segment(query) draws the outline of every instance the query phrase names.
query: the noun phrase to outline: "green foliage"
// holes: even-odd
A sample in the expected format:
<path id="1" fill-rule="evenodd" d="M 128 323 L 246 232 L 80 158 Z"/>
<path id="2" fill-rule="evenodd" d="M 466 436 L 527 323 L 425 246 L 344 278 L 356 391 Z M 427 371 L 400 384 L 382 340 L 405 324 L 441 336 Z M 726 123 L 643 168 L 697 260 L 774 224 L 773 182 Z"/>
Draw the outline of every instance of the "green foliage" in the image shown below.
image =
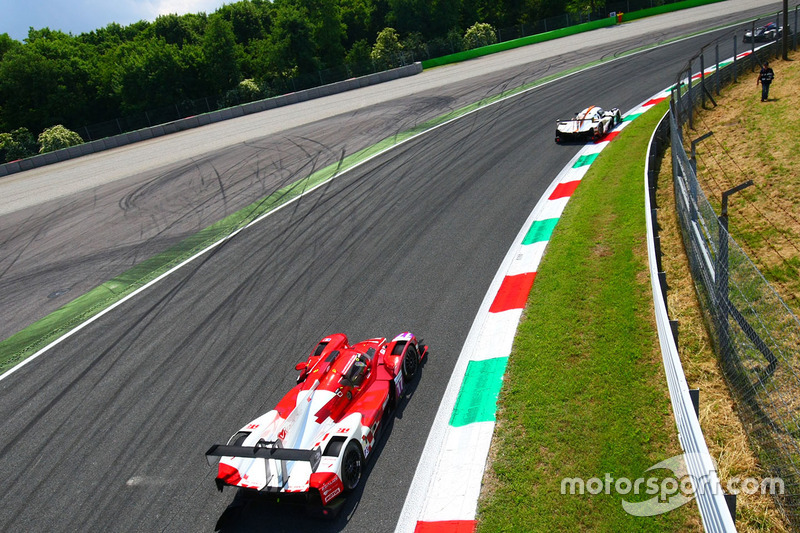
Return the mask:
<path id="1" fill-rule="evenodd" d="M 111 121 L 137 113 L 175 106 L 177 102 L 208 97 L 238 97 L 240 80 L 253 78 L 268 95 L 301 88 L 324 78 L 317 70 L 347 68 L 348 75 L 363 75 L 375 68 L 389 68 L 440 53 L 451 53 L 489 41 L 489 33 L 472 35 L 465 41 L 463 29 L 476 21 L 498 27 L 506 27 L 564 13 L 568 4 L 560 0 L 240 0 L 224 5 L 212 14 L 161 15 L 151 22 L 141 21 L 125 26 L 116 23 L 76 36 L 47 28 L 31 29 L 23 43 L 0 33 L 0 132 L 24 127 L 36 133 L 55 123 L 74 129 L 90 124 Z M 578 10 L 601 4 L 594 0 L 571 0 L 569 9 Z"/>
<path id="2" fill-rule="evenodd" d="M 239 69 L 237 59 L 237 46 L 232 23 L 218 15 L 211 15 L 202 43 L 203 59 L 203 69 L 206 85 L 215 95 L 234 86 L 239 80 Z"/>
<path id="3" fill-rule="evenodd" d="M 408 60 L 413 61 L 422 60 L 425 56 L 425 47 L 426 45 L 422 34 L 418 32 L 411 32 L 400 43 L 402 51 L 407 54 Z"/>
<path id="4" fill-rule="evenodd" d="M 189 15 L 179 16 L 175 14 L 160 15 L 152 24 L 149 29 L 156 38 L 161 38 L 168 44 L 182 47 L 187 44 L 199 44 L 201 40 L 202 34 L 207 22 L 205 15 Z"/>
<path id="5" fill-rule="evenodd" d="M 38 140 L 40 147 L 40 153 L 45 153 L 82 144 L 84 141 L 77 133 L 66 128 L 62 125 L 57 125 L 46 129 L 39 135 Z"/>
<path id="6" fill-rule="evenodd" d="M 366 40 L 358 40 L 346 54 L 345 62 L 347 66 L 349 74 L 354 77 L 369 74 L 372 70 L 371 47 Z"/>
<path id="7" fill-rule="evenodd" d="M 399 65 L 399 55 L 402 50 L 397 31 L 393 28 L 384 28 L 378 35 L 374 46 L 371 53 L 371 59 L 377 64 L 387 68 L 391 68 Z"/>
<path id="8" fill-rule="evenodd" d="M 235 89 L 232 89 L 227 92 L 224 98 L 223 103 L 225 107 L 229 107 L 254 101 L 264 97 L 264 93 L 258 85 L 253 79 L 246 79 L 241 81 Z"/>
<path id="9" fill-rule="evenodd" d="M 34 136 L 25 127 L 14 130 L 10 133 L 0 133 L 0 161 L 4 162 L 8 162 L 26 158 L 35 155 L 37 150 L 37 145 Z"/>
<path id="10" fill-rule="evenodd" d="M 466 31 L 463 39 L 464 43 L 464 49 L 468 50 L 497 43 L 497 37 L 494 29 L 490 24 L 484 23 L 476 23 Z"/>
<path id="11" fill-rule="evenodd" d="M 11 38 L 7 33 L 2 33 L 4 34 L 0 34 L 0 60 L 1 62 L 6 53 L 13 48 L 21 45 L 19 42 Z"/>
<path id="12" fill-rule="evenodd" d="M 290 4 L 290 0 L 276 4 L 277 10 L 271 38 L 271 49 L 270 66 L 272 71 L 280 77 L 290 77 L 299 73 L 307 73 L 317 71 L 319 64 L 318 59 L 315 55 L 316 47 L 313 40 L 314 28 L 310 22 L 307 10 L 303 7 Z"/>

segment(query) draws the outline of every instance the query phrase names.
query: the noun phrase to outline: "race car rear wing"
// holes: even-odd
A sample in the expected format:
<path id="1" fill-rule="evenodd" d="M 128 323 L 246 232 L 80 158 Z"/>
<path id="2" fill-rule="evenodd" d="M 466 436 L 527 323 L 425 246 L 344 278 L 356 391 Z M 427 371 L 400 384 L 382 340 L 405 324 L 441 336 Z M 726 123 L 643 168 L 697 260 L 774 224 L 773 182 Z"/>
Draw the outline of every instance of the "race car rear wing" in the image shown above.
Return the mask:
<path id="1" fill-rule="evenodd" d="M 272 442 L 261 440 L 253 447 L 248 446 L 226 445 L 214 445 L 205 453 L 209 466 L 213 466 L 214 462 L 214 457 L 229 457 L 252 458 L 272 459 L 280 461 L 304 461 L 310 463 L 312 472 L 315 472 L 321 460 L 321 451 L 317 448 L 312 450 L 281 448 L 280 441 Z"/>

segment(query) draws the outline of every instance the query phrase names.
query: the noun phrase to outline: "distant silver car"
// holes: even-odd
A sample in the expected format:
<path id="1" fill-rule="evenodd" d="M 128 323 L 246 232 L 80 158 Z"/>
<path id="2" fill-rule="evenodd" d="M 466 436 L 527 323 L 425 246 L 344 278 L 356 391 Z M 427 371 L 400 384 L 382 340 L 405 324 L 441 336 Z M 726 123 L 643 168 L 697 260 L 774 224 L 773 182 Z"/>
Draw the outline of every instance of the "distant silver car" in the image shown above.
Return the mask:
<path id="1" fill-rule="evenodd" d="M 559 143 L 565 141 L 575 140 L 584 141 L 591 139 L 597 141 L 601 139 L 606 133 L 610 131 L 618 124 L 622 122 L 622 118 L 618 108 L 614 108 L 607 110 L 597 106 L 591 106 L 576 114 L 575 119 L 565 120 L 558 120 L 556 130 L 555 142 Z"/>
<path id="2" fill-rule="evenodd" d="M 776 23 L 772 22 L 763 26 L 755 28 L 754 32 L 749 30 L 744 33 L 743 42 L 766 42 L 778 40 L 782 37 L 783 27 L 779 27 Z M 789 30 L 789 34 L 791 34 L 791 30 Z"/>

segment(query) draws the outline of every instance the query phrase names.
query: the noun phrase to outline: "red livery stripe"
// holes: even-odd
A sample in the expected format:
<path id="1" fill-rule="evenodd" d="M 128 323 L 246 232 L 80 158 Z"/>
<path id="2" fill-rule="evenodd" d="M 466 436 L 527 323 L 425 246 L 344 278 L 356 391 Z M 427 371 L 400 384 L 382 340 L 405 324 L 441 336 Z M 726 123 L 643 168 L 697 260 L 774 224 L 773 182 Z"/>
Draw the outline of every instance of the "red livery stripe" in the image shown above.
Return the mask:
<path id="1" fill-rule="evenodd" d="M 418 521 L 415 529 L 415 533 L 473 533 L 476 529 L 476 521 L 472 520 L 455 520 L 451 521 L 442 521 L 430 522 Z"/>
<path id="2" fill-rule="evenodd" d="M 536 275 L 537 273 L 533 272 L 511 276 L 506 276 L 503 281 L 499 290 L 489 310 L 490 314 L 515 309 L 522 309 L 525 305 Z"/>
<path id="3" fill-rule="evenodd" d="M 577 180 L 558 184 L 553 192 L 548 199 L 553 200 L 566 197 L 569 197 L 573 194 L 580 182 L 580 180 Z"/>

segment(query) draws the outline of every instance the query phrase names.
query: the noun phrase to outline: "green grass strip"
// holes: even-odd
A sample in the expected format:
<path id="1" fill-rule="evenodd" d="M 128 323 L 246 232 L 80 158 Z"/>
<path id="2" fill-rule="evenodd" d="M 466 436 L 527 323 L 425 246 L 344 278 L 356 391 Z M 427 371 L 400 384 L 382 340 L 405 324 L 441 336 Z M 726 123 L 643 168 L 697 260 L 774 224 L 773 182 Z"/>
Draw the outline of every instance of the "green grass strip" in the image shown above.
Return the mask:
<path id="1" fill-rule="evenodd" d="M 563 478 L 635 479 L 659 476 L 647 468 L 680 452 L 654 323 L 647 261 L 643 179 L 647 145 L 654 128 L 669 104 L 665 101 L 622 130 L 591 166 L 559 220 L 541 263 L 514 342 L 498 404 L 493 460 L 488 470 L 490 493 L 479 502 L 478 531 L 668 531 L 700 529 L 699 517 L 694 503 L 655 517 L 634 517 L 623 511 L 622 500 L 641 503 L 653 495 L 617 494 L 613 487 L 609 494 L 561 494 Z"/>
<path id="2" fill-rule="evenodd" d="M 478 361 L 470 361 L 450 419 L 450 426 L 459 427 L 478 422 L 495 421 L 495 416 L 497 398 L 501 389 L 503 377 L 508 359 L 506 356 Z"/>

